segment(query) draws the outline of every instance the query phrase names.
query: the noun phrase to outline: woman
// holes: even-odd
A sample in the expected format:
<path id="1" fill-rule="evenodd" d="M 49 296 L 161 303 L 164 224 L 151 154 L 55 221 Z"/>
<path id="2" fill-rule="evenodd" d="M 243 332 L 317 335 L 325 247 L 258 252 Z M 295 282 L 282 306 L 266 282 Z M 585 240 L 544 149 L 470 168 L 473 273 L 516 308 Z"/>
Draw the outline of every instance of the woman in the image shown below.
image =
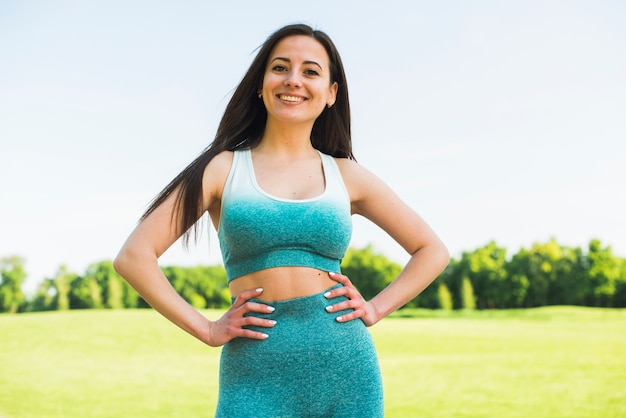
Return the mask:
<path id="1" fill-rule="evenodd" d="M 378 178 L 356 163 L 351 148 L 349 103 L 346 80 L 339 54 L 328 36 L 305 25 L 289 25 L 267 38 L 229 103 L 212 144 L 159 194 L 142 218 L 115 260 L 115 268 L 149 304 L 178 326 L 210 346 L 222 346 L 217 417 L 383 416 L 382 387 L 377 359 L 368 328 L 412 299 L 434 280 L 448 262 L 448 251 L 427 224 Z M 157 258 L 183 234 L 186 243 L 206 210 L 217 230 L 234 304 L 219 320 L 209 321 L 181 298 L 170 285 L 157 265 Z M 377 296 L 367 302 L 338 267 L 350 241 L 352 214 L 359 214 L 371 220 L 396 240 L 412 256 L 399 276 Z"/>

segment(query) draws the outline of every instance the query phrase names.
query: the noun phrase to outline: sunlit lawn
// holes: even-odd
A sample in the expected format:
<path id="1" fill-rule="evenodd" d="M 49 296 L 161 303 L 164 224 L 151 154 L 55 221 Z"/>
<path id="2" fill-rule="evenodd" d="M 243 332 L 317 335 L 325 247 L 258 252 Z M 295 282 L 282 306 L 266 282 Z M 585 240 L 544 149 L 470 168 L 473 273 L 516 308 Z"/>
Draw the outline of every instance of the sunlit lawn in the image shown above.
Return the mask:
<path id="1" fill-rule="evenodd" d="M 417 311 L 409 318 L 389 318 L 371 329 L 379 351 L 385 386 L 386 417 L 626 417 L 626 310 L 617 310 L 559 307 L 519 311 L 452 313 Z M 216 402 L 219 350 L 202 345 L 150 310 L 126 311 L 72 311 L 0 316 L 0 416 L 8 418 L 42 417 L 212 417 Z M 209 311 L 206 316 L 216 317 L 219 312 Z"/>

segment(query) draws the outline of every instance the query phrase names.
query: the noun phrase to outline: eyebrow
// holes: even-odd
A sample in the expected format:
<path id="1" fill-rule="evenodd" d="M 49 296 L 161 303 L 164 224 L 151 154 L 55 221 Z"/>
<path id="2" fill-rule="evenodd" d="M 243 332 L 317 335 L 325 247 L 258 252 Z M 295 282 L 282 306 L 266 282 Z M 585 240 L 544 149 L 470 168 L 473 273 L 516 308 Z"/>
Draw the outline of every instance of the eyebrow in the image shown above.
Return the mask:
<path id="1" fill-rule="evenodd" d="M 314 61 L 310 60 L 305 60 L 307 61 L 302 62 L 307 65 L 315 65 L 321 69 L 319 70 L 323 70 L 322 66 L 318 63 Z M 277 60 L 285 61 L 286 62 L 291 63 L 291 61 L 289 58 L 281 57 L 276 57 L 270 62 L 272 63 Z"/>

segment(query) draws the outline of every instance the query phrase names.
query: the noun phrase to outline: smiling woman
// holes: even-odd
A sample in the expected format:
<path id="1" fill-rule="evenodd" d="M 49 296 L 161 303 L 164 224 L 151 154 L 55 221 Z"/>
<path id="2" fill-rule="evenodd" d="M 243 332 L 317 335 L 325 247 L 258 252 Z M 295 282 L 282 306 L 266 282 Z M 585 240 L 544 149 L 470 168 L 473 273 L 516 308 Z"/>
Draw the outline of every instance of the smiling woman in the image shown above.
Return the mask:
<path id="1" fill-rule="evenodd" d="M 341 59 L 328 35 L 304 25 L 292 25 L 279 29 L 266 40 L 227 106 L 215 138 L 208 148 L 162 191 L 148 209 L 115 260 L 115 268 L 156 310 L 193 336 L 211 346 L 222 346 L 217 417 L 243 417 L 305 416 L 326 417 L 349 416 L 379 417 L 383 416 L 382 381 L 376 352 L 368 328 L 411 300 L 433 281 L 448 262 L 448 251 L 430 227 L 383 182 L 355 162 L 352 151 L 347 84 Z M 182 235 L 188 240 L 203 213 L 208 212 L 219 238 L 234 304 L 220 319 L 211 322 L 186 302 L 171 287 L 158 266 L 158 258 Z M 360 214 L 384 230 L 411 255 L 406 267 L 387 288 L 367 302 L 347 276 L 340 274 L 340 264 L 352 237 L 351 214 Z"/>
<path id="2" fill-rule="evenodd" d="M 259 96 L 263 99 L 268 115 L 266 130 L 266 135 L 272 135 L 271 130 L 282 122 L 289 122 L 302 123 L 300 129 L 310 132 L 314 122 L 326 107 L 330 108 L 334 104 L 338 86 L 337 82 L 331 82 L 328 55 L 322 45 L 314 39 L 308 36 L 293 36 L 281 40 L 273 50 L 264 76 L 262 89 Z"/>

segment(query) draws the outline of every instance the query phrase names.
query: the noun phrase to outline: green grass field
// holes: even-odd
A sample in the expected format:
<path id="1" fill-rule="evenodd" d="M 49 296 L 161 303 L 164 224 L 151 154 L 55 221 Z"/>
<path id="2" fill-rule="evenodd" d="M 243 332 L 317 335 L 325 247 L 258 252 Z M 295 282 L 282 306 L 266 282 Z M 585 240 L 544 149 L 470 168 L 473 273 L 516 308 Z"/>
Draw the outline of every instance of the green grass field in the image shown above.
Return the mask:
<path id="1" fill-rule="evenodd" d="M 456 313 L 417 311 L 387 319 L 371 329 L 379 351 L 386 393 L 386 417 L 594 417 L 626 417 L 626 310 L 555 307 L 528 310 Z M 0 315 L 0 416 L 6 418 L 45 417 L 211 417 L 216 401 L 219 350 L 202 345 L 150 310 L 126 311 L 79 311 Z M 206 315 L 214 319 L 220 313 L 207 310 Z"/>

